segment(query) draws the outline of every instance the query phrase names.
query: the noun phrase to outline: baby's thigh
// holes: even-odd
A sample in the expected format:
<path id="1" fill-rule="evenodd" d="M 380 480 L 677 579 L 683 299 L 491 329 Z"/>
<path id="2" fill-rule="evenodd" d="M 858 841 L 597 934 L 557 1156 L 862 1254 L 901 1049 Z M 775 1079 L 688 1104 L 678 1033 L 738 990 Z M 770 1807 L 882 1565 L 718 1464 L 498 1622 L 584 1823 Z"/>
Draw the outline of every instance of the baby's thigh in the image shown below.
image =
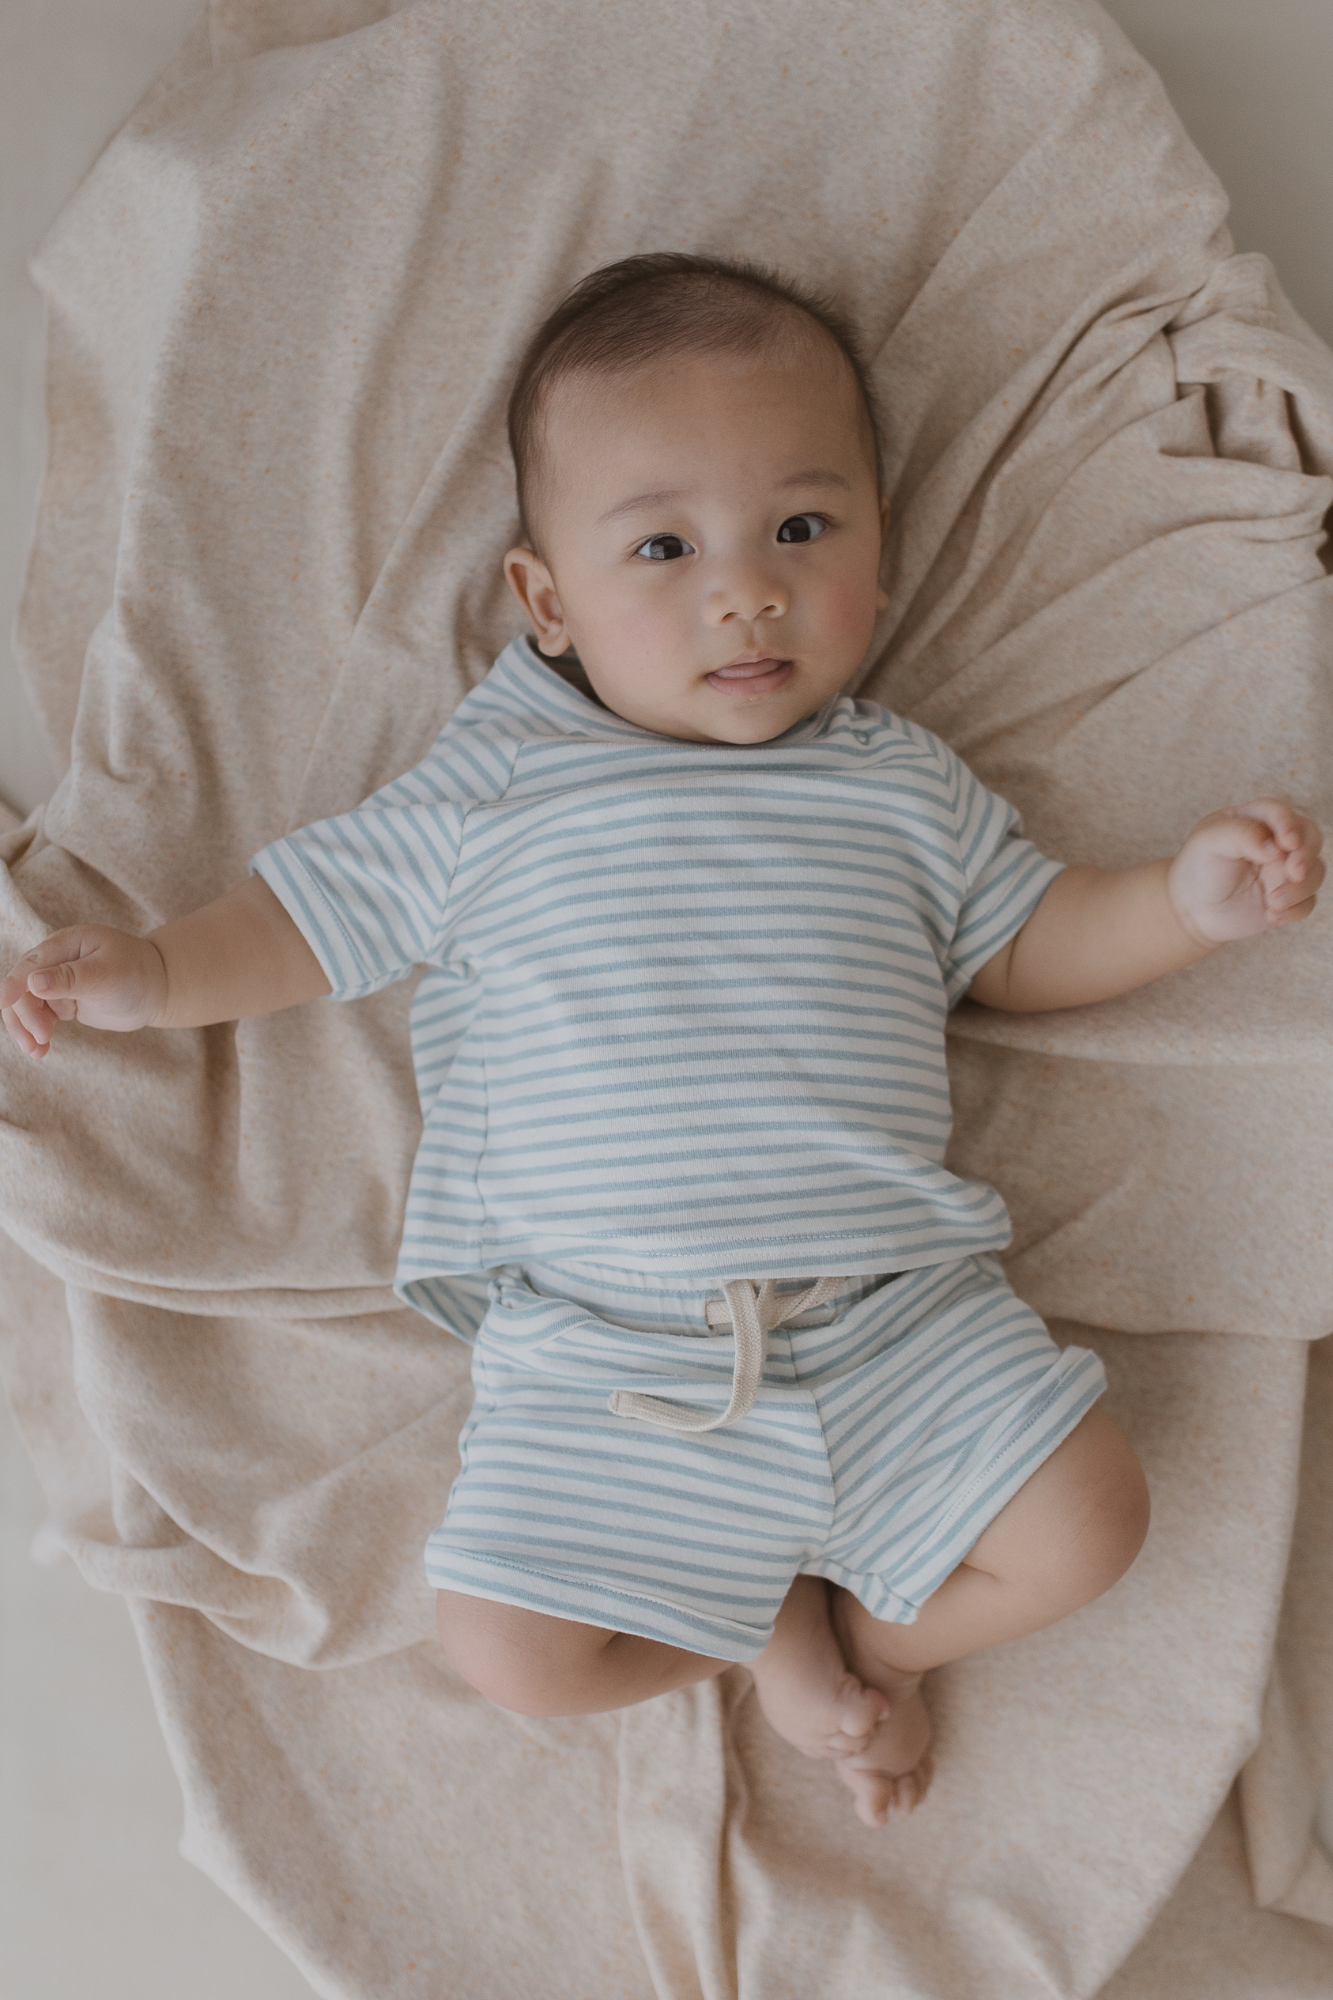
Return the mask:
<path id="1" fill-rule="evenodd" d="M 576 1698 L 596 1657 L 605 1649 L 611 1634 L 606 1630 L 515 1605 L 448 1590 L 436 1592 L 438 1637 L 450 1663 L 470 1685 L 499 1705 L 520 1713 L 547 1713 L 563 1691 Z"/>
<path id="2" fill-rule="evenodd" d="M 1149 1520 L 1149 1493 L 1139 1461 L 1123 1432 L 1100 1403 L 1095 1404 L 989 1524 L 965 1558 L 966 1565 L 1014 1583 L 1063 1588 L 1083 1602 L 1109 1588 L 1130 1566 L 1143 1543 Z"/>

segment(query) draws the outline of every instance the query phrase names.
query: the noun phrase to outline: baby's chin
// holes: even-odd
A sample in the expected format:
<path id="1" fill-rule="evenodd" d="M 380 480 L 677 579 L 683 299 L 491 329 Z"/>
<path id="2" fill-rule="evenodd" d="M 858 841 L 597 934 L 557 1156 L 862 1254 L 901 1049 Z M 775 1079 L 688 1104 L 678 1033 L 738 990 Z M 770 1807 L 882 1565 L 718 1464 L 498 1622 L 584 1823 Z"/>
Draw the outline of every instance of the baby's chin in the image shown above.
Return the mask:
<path id="1" fill-rule="evenodd" d="M 758 746 L 775 741 L 806 718 L 814 710 L 807 710 L 779 719 L 761 716 L 718 718 L 711 729 L 701 724 L 698 733 L 703 740 L 740 747 Z"/>
<path id="2" fill-rule="evenodd" d="M 747 711 L 717 714 L 695 707 L 672 714 L 632 714 L 617 710 L 627 720 L 660 735 L 678 740 L 748 747 L 757 747 L 776 740 L 823 705 L 819 703 L 781 713 L 757 707 Z"/>
<path id="3" fill-rule="evenodd" d="M 748 703 L 725 698 L 715 702 L 702 702 L 693 706 L 689 720 L 707 740 L 738 745 L 758 745 L 775 740 L 813 715 L 830 699 L 830 695 L 806 693 L 793 699 L 794 689 L 785 700 L 777 696 Z"/>
<path id="4" fill-rule="evenodd" d="M 823 708 L 839 690 L 835 688 L 830 692 L 789 689 L 759 700 L 741 701 L 729 697 L 696 699 L 681 705 L 678 715 L 678 727 L 668 726 L 667 733 L 738 746 L 758 746 L 778 739 Z"/>

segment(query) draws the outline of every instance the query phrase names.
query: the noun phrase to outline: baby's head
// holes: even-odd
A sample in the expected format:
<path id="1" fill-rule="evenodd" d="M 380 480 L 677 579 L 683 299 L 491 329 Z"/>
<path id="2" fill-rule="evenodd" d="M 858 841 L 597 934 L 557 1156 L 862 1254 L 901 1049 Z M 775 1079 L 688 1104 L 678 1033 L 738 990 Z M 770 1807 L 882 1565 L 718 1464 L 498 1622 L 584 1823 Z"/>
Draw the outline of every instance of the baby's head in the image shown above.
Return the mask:
<path id="1" fill-rule="evenodd" d="M 556 658 L 573 649 L 597 697 L 613 712 L 648 729 L 677 738 L 744 745 L 770 741 L 819 708 L 842 687 L 865 653 L 883 597 L 878 579 L 884 516 L 873 396 L 853 338 L 834 311 L 767 273 L 707 258 L 664 254 L 627 259 L 586 278 L 540 328 L 522 363 L 510 407 L 510 430 L 526 546 L 509 551 L 504 567 L 544 654 Z"/>

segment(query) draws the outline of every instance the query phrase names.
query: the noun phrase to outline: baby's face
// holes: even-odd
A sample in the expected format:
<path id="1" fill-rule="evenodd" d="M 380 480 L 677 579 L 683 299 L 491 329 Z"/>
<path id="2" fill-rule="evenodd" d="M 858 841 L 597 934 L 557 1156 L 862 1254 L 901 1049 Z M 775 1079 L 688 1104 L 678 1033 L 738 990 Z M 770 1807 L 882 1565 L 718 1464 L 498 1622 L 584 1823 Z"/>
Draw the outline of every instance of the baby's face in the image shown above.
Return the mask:
<path id="1" fill-rule="evenodd" d="M 568 378 L 556 385 L 548 405 L 536 529 L 543 551 L 510 550 L 505 572 L 531 618 L 539 648 L 553 658 L 573 647 L 599 700 L 624 719 L 670 737 L 741 745 L 768 742 L 811 714 L 837 692 L 864 657 L 883 598 L 878 585 L 883 519 L 869 447 L 860 429 L 854 383 L 839 355 L 821 351 L 788 361 L 721 355 L 684 355 L 612 379 Z"/>

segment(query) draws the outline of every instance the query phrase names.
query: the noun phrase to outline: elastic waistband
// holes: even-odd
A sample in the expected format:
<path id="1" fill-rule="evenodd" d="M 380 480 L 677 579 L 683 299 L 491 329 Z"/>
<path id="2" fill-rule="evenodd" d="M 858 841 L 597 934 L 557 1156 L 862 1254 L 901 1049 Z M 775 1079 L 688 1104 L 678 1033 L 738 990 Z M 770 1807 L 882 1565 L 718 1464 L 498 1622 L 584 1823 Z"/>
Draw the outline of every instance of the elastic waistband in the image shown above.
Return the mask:
<path id="1" fill-rule="evenodd" d="M 770 1333 L 780 1327 L 795 1329 L 830 1324 L 848 1307 L 890 1282 L 888 1274 L 872 1281 L 829 1275 L 809 1281 L 733 1278 L 708 1291 L 669 1292 L 656 1280 L 647 1286 L 619 1272 L 590 1286 L 586 1275 L 561 1268 L 527 1265 L 495 1273 L 492 1295 L 498 1302 L 520 1285 L 529 1296 L 553 1298 L 563 1306 L 593 1314 L 626 1330 L 731 1339 L 733 1345 L 731 1390 L 721 1411 L 646 1394 L 628 1387 L 612 1392 L 607 1407 L 620 1419 L 680 1432 L 703 1433 L 738 1423 L 749 1414 L 762 1379 Z"/>
<path id="2" fill-rule="evenodd" d="M 707 1336 L 717 1330 L 708 1324 L 707 1306 L 723 1298 L 725 1278 L 701 1288 L 693 1277 L 675 1285 L 665 1277 L 626 1273 L 592 1265 L 543 1262 L 501 1267 L 490 1274 L 493 1292 L 507 1279 L 521 1283 L 542 1296 L 565 1301 L 630 1330 L 651 1333 L 669 1332 Z M 837 1289 L 819 1305 L 789 1322 L 794 1328 L 829 1323 L 850 1306 L 873 1294 L 901 1273 L 839 1279 Z M 807 1291 L 820 1273 L 805 1278 L 777 1280 L 778 1298 Z"/>

